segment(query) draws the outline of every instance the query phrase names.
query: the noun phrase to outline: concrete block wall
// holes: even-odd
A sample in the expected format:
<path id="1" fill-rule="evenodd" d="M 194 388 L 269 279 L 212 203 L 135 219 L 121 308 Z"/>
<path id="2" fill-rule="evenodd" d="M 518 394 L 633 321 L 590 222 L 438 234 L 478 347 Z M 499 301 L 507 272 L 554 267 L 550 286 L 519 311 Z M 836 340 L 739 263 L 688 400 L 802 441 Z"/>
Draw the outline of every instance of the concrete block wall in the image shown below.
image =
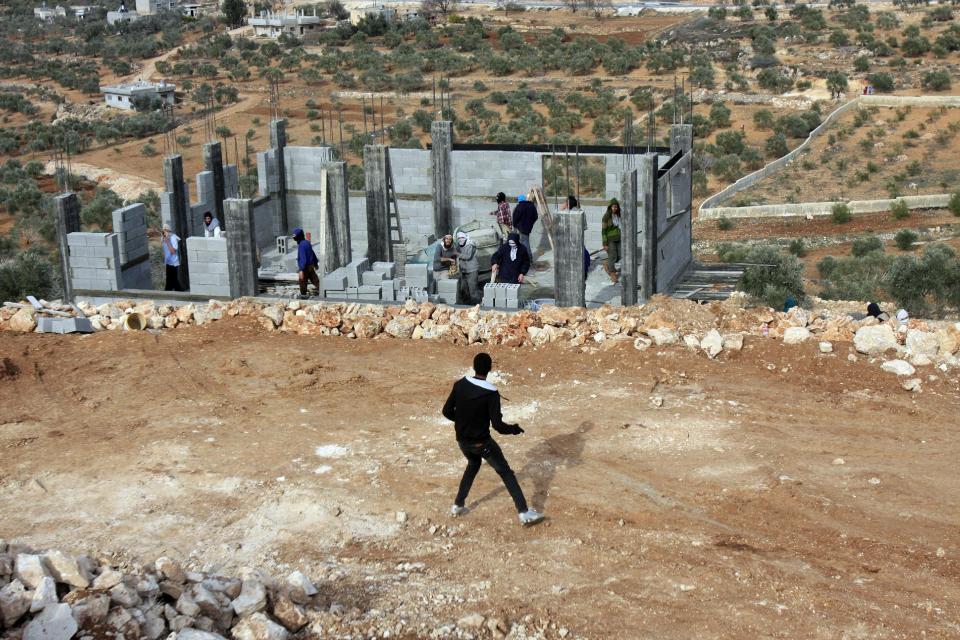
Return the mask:
<path id="1" fill-rule="evenodd" d="M 683 274 L 692 261 L 692 212 L 690 204 L 691 171 L 692 152 L 688 152 L 663 175 L 658 178 L 657 242 L 656 291 L 668 291 Z"/>
<path id="2" fill-rule="evenodd" d="M 124 281 L 121 266 L 119 233 L 111 233 L 73 232 L 68 234 L 69 260 L 72 286 L 76 289 L 107 291 L 116 291 L 123 288 Z"/>
<path id="3" fill-rule="evenodd" d="M 118 236 L 121 265 L 144 257 L 148 252 L 146 216 L 145 205 L 137 203 L 112 211 L 113 225 L 113 230 Z"/>
<path id="4" fill-rule="evenodd" d="M 230 288 L 226 237 L 212 238 L 197 236 L 190 236 L 186 241 L 189 268 L 190 288 L 191 293 L 215 296 L 230 297 Z"/>
<path id="5" fill-rule="evenodd" d="M 253 201 L 253 211 L 255 239 L 258 248 L 262 250 L 267 250 L 275 246 L 276 238 L 274 231 L 275 220 L 277 216 L 277 203 L 275 199 L 266 196 L 262 196 Z"/>
<path id="6" fill-rule="evenodd" d="M 289 228 L 300 227 L 315 241 L 319 240 L 321 231 L 322 181 L 323 164 L 333 160 L 330 147 L 304 147 L 286 146 L 284 150 L 286 183 L 287 189 L 287 212 Z"/>
<path id="7" fill-rule="evenodd" d="M 224 165 L 224 188 L 225 198 L 235 198 L 239 197 L 239 171 L 237 165 Z"/>

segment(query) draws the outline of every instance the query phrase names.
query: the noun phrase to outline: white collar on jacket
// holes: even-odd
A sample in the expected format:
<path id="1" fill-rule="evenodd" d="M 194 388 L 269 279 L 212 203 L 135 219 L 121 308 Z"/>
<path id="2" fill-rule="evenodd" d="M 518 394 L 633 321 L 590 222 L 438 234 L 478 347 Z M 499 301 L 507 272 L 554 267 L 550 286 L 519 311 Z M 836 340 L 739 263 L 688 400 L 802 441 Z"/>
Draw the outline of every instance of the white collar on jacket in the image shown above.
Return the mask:
<path id="1" fill-rule="evenodd" d="M 498 388 L 491 383 L 485 380 L 476 378 L 470 376 L 466 376 L 465 379 L 469 382 L 479 387 L 492 391 L 496 392 Z"/>

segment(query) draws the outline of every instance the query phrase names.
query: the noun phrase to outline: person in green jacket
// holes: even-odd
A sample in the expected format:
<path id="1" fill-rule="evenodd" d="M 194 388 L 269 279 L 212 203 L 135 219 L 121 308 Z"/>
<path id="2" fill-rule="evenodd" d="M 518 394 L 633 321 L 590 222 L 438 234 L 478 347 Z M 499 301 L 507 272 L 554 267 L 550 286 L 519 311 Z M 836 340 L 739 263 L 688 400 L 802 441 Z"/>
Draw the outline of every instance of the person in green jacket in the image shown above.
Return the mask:
<path id="1" fill-rule="evenodd" d="M 608 274 L 615 285 L 618 281 L 618 273 L 616 269 L 616 264 L 620 259 L 621 237 L 621 213 L 619 201 L 614 197 L 609 203 L 606 211 L 602 219 L 602 237 L 603 249 L 608 253 L 605 267 Z"/>

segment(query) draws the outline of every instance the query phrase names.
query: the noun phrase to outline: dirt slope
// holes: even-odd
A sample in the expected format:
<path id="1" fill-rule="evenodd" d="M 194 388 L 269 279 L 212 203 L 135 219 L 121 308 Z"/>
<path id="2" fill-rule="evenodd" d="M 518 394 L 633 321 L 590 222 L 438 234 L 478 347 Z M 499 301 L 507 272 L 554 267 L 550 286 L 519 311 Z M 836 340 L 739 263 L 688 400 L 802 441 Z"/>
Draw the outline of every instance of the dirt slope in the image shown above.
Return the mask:
<path id="1" fill-rule="evenodd" d="M 468 503 L 473 511 L 460 521 L 446 517 L 463 465 L 449 427 L 437 413 L 453 380 L 467 372 L 473 348 L 387 339 L 363 342 L 265 333 L 247 320 L 226 321 L 158 335 L 101 333 L 84 337 L 0 334 L 0 453 L 0 538 L 144 561 L 166 554 L 201 568 L 263 566 L 276 574 L 298 567 L 320 580 L 330 601 L 413 623 L 419 637 L 474 611 L 514 622 L 528 615 L 555 623 L 546 633 L 595 638 L 956 638 L 960 632 L 960 553 L 956 525 L 960 501 L 957 380 L 943 373 L 913 396 L 877 366 L 847 361 L 847 344 L 824 357 L 811 345 L 793 347 L 754 338 L 726 360 L 710 361 L 679 348 L 638 352 L 628 345 L 592 355 L 561 349 L 493 350 L 508 417 L 527 427 L 525 436 L 499 438 L 529 498 L 550 517 L 536 529 L 519 528 L 508 497 L 489 467 L 482 470 Z"/>

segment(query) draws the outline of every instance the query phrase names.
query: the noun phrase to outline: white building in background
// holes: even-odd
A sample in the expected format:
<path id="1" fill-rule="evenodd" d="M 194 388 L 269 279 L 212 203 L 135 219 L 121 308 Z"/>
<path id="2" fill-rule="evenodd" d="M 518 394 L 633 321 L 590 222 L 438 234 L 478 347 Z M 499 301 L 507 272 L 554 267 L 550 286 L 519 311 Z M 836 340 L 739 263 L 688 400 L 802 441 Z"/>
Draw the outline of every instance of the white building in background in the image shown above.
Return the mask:
<path id="1" fill-rule="evenodd" d="M 51 21 L 57 17 L 66 17 L 66 9 L 62 6 L 48 7 L 44 1 L 42 6 L 34 9 L 34 14 L 36 18 L 46 21 Z"/>
<path id="2" fill-rule="evenodd" d="M 165 11 L 170 11 L 177 10 L 180 4 L 179 0 L 136 0 L 135 11 L 141 15 L 151 15 Z"/>
<path id="3" fill-rule="evenodd" d="M 323 23 L 322 19 L 316 15 L 307 15 L 301 9 L 294 12 L 271 12 L 267 11 L 261 12 L 260 16 L 248 18 L 248 24 L 253 28 L 255 36 L 275 39 L 279 38 L 281 34 L 285 33 L 301 38 L 318 35 Z"/>
<path id="4" fill-rule="evenodd" d="M 350 21 L 355 27 L 364 17 L 374 17 L 380 15 L 384 17 L 387 22 L 392 22 L 398 19 L 397 9 L 380 4 L 369 4 L 355 7 L 350 10 Z"/>
<path id="5" fill-rule="evenodd" d="M 77 20 L 84 20 L 94 13 L 97 7 L 90 5 L 70 5 L 69 9 Z"/>
<path id="6" fill-rule="evenodd" d="M 140 18 L 140 15 L 135 11 L 129 11 L 124 3 L 122 2 L 117 10 L 107 12 L 107 21 L 109 25 L 113 25 L 124 22 L 133 22 Z"/>
<path id="7" fill-rule="evenodd" d="M 134 99 L 139 97 L 158 98 L 171 105 L 175 104 L 175 84 L 164 82 L 154 83 L 137 81 L 135 82 L 100 87 L 107 105 L 111 107 L 127 110 L 134 110 Z"/>

